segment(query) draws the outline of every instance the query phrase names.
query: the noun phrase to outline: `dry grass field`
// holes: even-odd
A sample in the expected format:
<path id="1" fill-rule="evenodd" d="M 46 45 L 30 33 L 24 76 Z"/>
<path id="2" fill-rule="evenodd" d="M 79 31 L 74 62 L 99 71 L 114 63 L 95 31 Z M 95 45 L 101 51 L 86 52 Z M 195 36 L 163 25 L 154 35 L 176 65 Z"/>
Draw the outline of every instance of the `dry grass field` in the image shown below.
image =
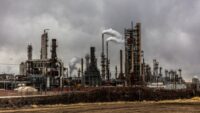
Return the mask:
<path id="1" fill-rule="evenodd" d="M 61 105 L 48 105 L 42 106 L 32 105 L 31 107 L 16 109 L 18 108 L 12 109 L 2 109 L 1 108 L 0 113 L 200 113 L 200 99 L 199 97 L 195 97 L 191 99 L 184 99 L 170 100 L 154 102 L 153 101 L 133 102 L 118 102 L 98 103 L 81 103 L 77 104 Z"/>

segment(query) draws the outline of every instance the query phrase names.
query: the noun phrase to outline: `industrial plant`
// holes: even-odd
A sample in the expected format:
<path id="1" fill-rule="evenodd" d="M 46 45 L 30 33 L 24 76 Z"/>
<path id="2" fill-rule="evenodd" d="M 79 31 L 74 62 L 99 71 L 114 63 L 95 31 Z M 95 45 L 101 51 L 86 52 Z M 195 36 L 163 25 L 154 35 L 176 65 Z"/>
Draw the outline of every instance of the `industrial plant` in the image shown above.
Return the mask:
<path id="1" fill-rule="evenodd" d="M 57 41 L 56 39 L 52 39 L 51 50 L 51 58 L 48 58 L 48 36 L 47 29 L 45 29 L 43 34 L 41 36 L 41 50 L 40 59 L 33 59 L 32 57 L 32 53 L 33 49 L 32 45 L 28 45 L 27 50 L 27 55 L 28 59 L 20 64 L 20 75 L 25 77 L 30 84 L 37 88 L 44 89 L 49 89 L 53 87 L 62 87 L 63 85 L 63 78 L 65 69 L 64 64 L 61 59 L 58 58 L 56 49 L 57 47 Z"/>
<path id="2" fill-rule="evenodd" d="M 152 89 L 179 90 L 189 89 L 194 88 L 199 90 L 199 82 L 198 78 L 194 78 L 195 82 L 191 83 L 186 83 L 182 76 L 182 69 L 166 69 L 159 63 L 158 59 L 152 59 L 152 64 L 148 64 L 145 60 L 144 55 L 144 51 L 141 46 L 142 38 L 141 29 L 142 31 L 141 23 L 136 23 L 135 25 L 132 23 L 130 28 L 125 28 L 123 37 L 119 32 L 112 29 L 103 30 L 101 35 L 102 41 L 102 50 L 100 54 L 95 52 L 95 47 L 90 47 L 90 54 L 85 53 L 85 58 L 75 57 L 70 61 L 69 65 L 63 62 L 63 60 L 59 58 L 59 52 L 57 55 L 57 47 L 61 48 L 58 43 L 57 39 L 50 39 L 48 35 L 48 29 L 44 29 L 44 31 L 41 37 L 41 42 L 40 59 L 34 59 L 33 56 L 34 45 L 28 44 L 27 47 L 27 59 L 24 59 L 19 66 L 19 70 L 20 74 L 14 76 L 5 74 L 1 76 L 1 81 L 7 81 L 5 82 L 1 82 L 1 88 L 14 89 L 22 85 L 26 86 L 30 86 L 40 91 L 67 90 L 69 90 L 73 88 L 77 88 L 82 90 L 85 88 L 118 87 L 144 87 Z M 109 57 L 109 42 L 112 41 L 118 44 L 122 44 L 124 48 L 119 49 L 119 65 L 113 66 L 110 61 L 112 57 Z M 115 73 L 111 73 L 111 66 L 115 68 Z M 77 75 L 72 75 L 73 71 L 77 71 Z M 51 48 L 50 53 L 48 50 L 49 46 Z M 48 57 L 49 52 L 51 57 L 49 59 Z M 101 59 L 96 59 L 98 58 L 98 54 Z M 49 44 L 49 40 L 51 40 L 51 44 Z M 98 65 L 98 60 L 101 62 Z M 76 65 L 79 64 L 79 67 Z"/>
<path id="3" fill-rule="evenodd" d="M 0 113 L 136 113 L 200 113 L 200 41 L 199 35 L 200 23 L 200 0 L 95 0 L 0 0 L 0 105 Z"/>

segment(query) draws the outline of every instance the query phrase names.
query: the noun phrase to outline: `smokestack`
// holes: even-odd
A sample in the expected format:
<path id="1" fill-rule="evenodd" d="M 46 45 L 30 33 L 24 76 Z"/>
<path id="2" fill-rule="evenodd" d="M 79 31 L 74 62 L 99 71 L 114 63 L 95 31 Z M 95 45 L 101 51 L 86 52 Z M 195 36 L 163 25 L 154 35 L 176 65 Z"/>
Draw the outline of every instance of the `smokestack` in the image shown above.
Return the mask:
<path id="1" fill-rule="evenodd" d="M 81 75 L 83 78 L 83 69 L 84 67 L 83 66 L 84 62 L 82 57 L 81 59 Z"/>
<path id="2" fill-rule="evenodd" d="M 107 71 L 106 75 L 107 73 L 107 78 L 108 82 L 110 79 L 110 75 L 109 64 L 108 51 L 108 42 L 106 42 L 106 52 L 107 58 L 106 62 L 107 60 L 106 65 L 106 73 Z"/>
<path id="3" fill-rule="evenodd" d="M 48 53 L 48 49 L 47 51 L 48 47 L 48 34 L 45 29 L 44 32 L 41 37 L 41 59 L 47 59 Z"/>
<path id="4" fill-rule="evenodd" d="M 105 77 L 105 61 L 104 48 L 104 34 L 102 32 L 102 48 L 101 61 L 101 70 L 102 78 L 104 81 Z"/>
<path id="5" fill-rule="evenodd" d="M 87 70 L 89 66 L 89 62 L 90 56 L 88 54 L 85 56 L 86 64 L 86 70 Z"/>
<path id="6" fill-rule="evenodd" d="M 51 59 L 56 59 L 57 58 L 57 54 L 56 50 L 57 46 L 56 39 L 52 39 L 52 46 L 51 55 Z"/>
<path id="7" fill-rule="evenodd" d="M 123 74 L 123 52 L 124 51 L 120 50 L 120 73 Z"/>
<path id="8" fill-rule="evenodd" d="M 115 67 L 115 79 L 117 79 L 118 72 L 117 67 L 116 65 Z"/>
<path id="9" fill-rule="evenodd" d="M 28 53 L 28 60 L 32 60 L 32 45 L 28 45 L 27 51 Z"/>
<path id="10" fill-rule="evenodd" d="M 90 59 L 90 63 L 95 65 L 96 61 L 95 54 L 95 47 L 91 47 L 90 50 L 90 54 L 91 58 Z"/>
<path id="11" fill-rule="evenodd" d="M 118 78 L 118 79 L 122 80 L 126 80 L 125 79 L 123 72 L 123 52 L 124 51 L 120 50 L 120 72 Z"/>

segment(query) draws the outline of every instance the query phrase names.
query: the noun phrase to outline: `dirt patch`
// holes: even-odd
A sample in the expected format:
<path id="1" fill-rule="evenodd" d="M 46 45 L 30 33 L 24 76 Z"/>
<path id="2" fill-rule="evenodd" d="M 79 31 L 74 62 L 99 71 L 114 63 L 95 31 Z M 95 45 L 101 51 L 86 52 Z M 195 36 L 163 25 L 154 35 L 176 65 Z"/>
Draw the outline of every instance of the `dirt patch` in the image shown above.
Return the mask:
<path id="1" fill-rule="evenodd" d="M 68 113 L 66 112 L 75 113 L 112 113 L 110 112 L 119 113 L 163 113 L 198 113 L 200 112 L 200 108 L 199 103 L 194 103 L 193 105 L 184 103 L 183 106 L 181 103 L 175 104 L 177 103 L 169 104 L 168 102 L 167 106 L 165 103 L 153 102 L 113 102 L 109 103 L 87 103 L 64 105 L 52 105 L 38 106 L 35 108 L 24 109 L 10 110 L 1 110 L 0 113 L 56 113 Z"/>

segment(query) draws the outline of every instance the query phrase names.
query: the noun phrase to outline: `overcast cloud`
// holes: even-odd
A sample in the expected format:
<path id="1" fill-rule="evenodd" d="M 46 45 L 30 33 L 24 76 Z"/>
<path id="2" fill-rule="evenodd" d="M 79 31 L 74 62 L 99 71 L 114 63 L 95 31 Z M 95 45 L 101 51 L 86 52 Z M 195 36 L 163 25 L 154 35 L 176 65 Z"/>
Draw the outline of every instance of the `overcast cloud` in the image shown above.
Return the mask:
<path id="1" fill-rule="evenodd" d="M 100 62 L 101 42 L 101 32 L 103 29 L 112 28 L 123 34 L 124 28 L 130 27 L 131 21 L 136 22 L 142 22 L 142 47 L 144 51 L 146 61 L 152 66 L 152 59 L 156 58 L 160 63 L 163 68 L 172 69 L 183 68 L 183 75 L 186 80 L 190 80 L 195 75 L 200 75 L 200 49 L 199 44 L 200 40 L 199 36 L 200 36 L 200 0 L 120 0 L 44 0 L 0 0 L 0 72 L 19 73 L 18 65 L 3 65 L 6 64 L 17 64 L 27 59 L 27 54 L 26 52 L 27 44 L 31 43 L 33 46 L 33 58 L 39 58 L 40 54 L 40 37 L 43 32 L 43 29 L 48 28 L 50 29 L 49 34 L 49 39 L 58 38 L 58 55 L 64 62 L 67 67 L 69 60 L 75 56 L 84 57 L 86 53 L 89 53 L 89 46 L 96 46 L 96 56 Z M 110 52 L 112 73 L 114 74 L 114 66 L 119 64 L 119 49 L 124 47 L 121 45 L 117 45 L 114 43 L 110 43 Z"/>

